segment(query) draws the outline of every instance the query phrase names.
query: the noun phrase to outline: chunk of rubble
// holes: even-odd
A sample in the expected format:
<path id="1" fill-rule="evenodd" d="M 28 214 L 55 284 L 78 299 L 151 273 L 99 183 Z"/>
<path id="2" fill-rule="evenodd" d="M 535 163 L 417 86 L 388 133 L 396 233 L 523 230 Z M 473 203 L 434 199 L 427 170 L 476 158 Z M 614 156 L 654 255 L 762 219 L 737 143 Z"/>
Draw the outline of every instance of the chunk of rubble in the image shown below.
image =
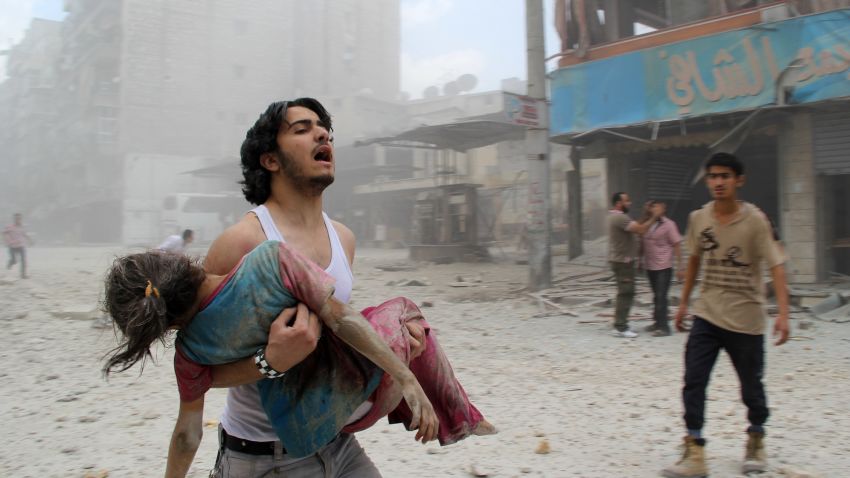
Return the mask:
<path id="1" fill-rule="evenodd" d="M 428 281 L 424 280 L 412 279 L 407 280 L 402 280 L 395 284 L 397 286 L 429 286 L 430 284 Z"/>
<path id="2" fill-rule="evenodd" d="M 826 321 L 839 323 L 843 323 L 850 322 L 850 304 L 846 304 L 842 306 L 822 313 L 816 314 L 819 319 Z"/>
<path id="3" fill-rule="evenodd" d="M 825 313 L 837 308 L 841 307 L 844 303 L 840 295 L 836 293 L 832 293 L 824 298 L 820 298 L 817 303 L 808 307 L 811 313 L 818 315 Z"/>
<path id="4" fill-rule="evenodd" d="M 92 320 L 100 318 L 102 314 L 98 307 L 93 307 L 90 305 L 73 305 L 63 310 L 49 311 L 50 315 L 57 318 L 65 318 L 73 320 Z"/>
<path id="5" fill-rule="evenodd" d="M 378 265 L 374 268 L 384 271 L 392 272 L 397 271 L 410 271 L 418 269 L 416 266 L 408 263 L 402 264 L 394 264 Z"/>

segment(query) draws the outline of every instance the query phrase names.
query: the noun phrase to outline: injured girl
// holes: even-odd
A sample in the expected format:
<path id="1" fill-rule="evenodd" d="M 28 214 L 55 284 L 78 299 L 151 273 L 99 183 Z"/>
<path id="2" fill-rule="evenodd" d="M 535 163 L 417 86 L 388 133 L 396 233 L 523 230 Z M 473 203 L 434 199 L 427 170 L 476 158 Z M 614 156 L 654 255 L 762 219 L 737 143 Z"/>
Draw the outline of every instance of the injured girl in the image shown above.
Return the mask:
<path id="1" fill-rule="evenodd" d="M 342 432 L 351 433 L 368 428 L 386 415 L 392 424 L 401 422 L 424 443 L 436 438 L 445 446 L 470 435 L 491 435 L 497 431 L 472 404 L 454 374 L 451 365 L 416 305 L 407 298 L 396 298 L 360 313 L 333 297 L 333 279 L 319 267 L 279 241 L 266 241 L 253 250 L 226 276 L 207 275 L 199 263 L 183 255 L 153 251 L 116 258 L 106 277 L 105 307 L 122 339 L 105 364 L 104 372 L 123 371 L 151 355 L 150 348 L 155 341 L 164 342 L 171 331 L 176 330 L 175 353 L 197 364 L 214 365 L 237 361 L 253 355 L 265 377 L 258 384 L 263 407 L 287 454 L 293 457 L 309 456 Z M 296 306 L 299 302 L 316 312 L 324 326 L 315 350 L 304 361 L 282 373 L 272 370 L 261 360 L 270 325 L 282 310 Z M 191 463 L 202 436 L 203 395 L 210 385 L 199 384 L 193 394 L 181 388 L 181 415 L 192 410 L 193 418 L 179 416 L 169 454 L 169 470 L 176 462 Z M 426 348 L 421 355 L 412 359 L 406 321 L 420 321 L 426 330 Z M 347 419 L 365 404 L 372 406 L 358 421 L 346 424 Z M 184 437 L 181 446 L 174 446 L 174 437 Z"/>

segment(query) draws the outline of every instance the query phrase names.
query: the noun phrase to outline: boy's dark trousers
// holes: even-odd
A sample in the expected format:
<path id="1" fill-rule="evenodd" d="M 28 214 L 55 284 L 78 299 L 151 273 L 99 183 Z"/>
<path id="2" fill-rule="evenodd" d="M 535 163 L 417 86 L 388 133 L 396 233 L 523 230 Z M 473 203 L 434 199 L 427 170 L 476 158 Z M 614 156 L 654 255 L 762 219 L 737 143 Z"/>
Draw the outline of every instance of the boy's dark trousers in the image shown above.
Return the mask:
<path id="1" fill-rule="evenodd" d="M 742 399 L 748 409 L 748 419 L 751 425 L 760 426 L 765 423 L 769 415 L 765 393 L 762 381 L 764 366 L 764 335 L 753 335 L 734 332 L 718 327 L 695 315 L 693 326 L 690 332 L 685 353 L 685 384 L 683 388 L 684 417 L 688 430 L 702 430 L 704 422 L 706 391 L 712 369 L 721 349 L 725 349 L 729 355 L 740 380 Z"/>

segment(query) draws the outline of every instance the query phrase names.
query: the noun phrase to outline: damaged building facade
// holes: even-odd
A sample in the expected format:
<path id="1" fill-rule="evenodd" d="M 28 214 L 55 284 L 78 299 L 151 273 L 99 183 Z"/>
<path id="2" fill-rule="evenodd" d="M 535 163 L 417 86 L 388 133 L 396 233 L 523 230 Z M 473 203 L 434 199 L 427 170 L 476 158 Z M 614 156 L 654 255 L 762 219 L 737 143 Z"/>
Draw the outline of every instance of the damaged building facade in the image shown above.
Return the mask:
<path id="1" fill-rule="evenodd" d="M 630 2 L 632 9 L 621 5 L 610 18 L 621 18 L 620 27 L 639 21 L 658 30 L 634 37 L 634 31 L 605 29 L 611 36 L 582 50 L 575 48 L 560 54 L 559 68 L 551 74 L 552 140 L 575 145 L 582 158 L 607 158 L 608 192 L 628 191 L 637 205 L 651 199 L 667 202 L 669 215 L 684 229 L 689 212 L 711 200 L 701 180 L 703 162 L 714 152 L 731 152 L 741 157 L 747 168 L 747 182 L 741 197 L 758 205 L 776 225 L 790 258 L 788 268 L 792 282 L 807 283 L 826 280 L 832 272 L 850 274 L 850 196 L 850 43 L 850 11 L 837 2 L 737 2 L 737 9 L 681 13 L 672 7 L 652 10 L 650 2 Z M 706 8 L 714 2 L 698 2 Z"/>
<path id="2" fill-rule="evenodd" d="M 338 147 L 337 181 L 326 193 L 328 209 L 339 214 L 338 219 L 353 229 L 361 244 L 378 247 L 407 247 L 413 260 L 480 260 L 488 255 L 488 250 L 501 247 L 528 247 L 524 242 L 528 200 L 527 158 L 525 148 L 526 124 L 537 110 L 527 97 L 510 92 L 525 89 L 519 80 L 504 80 L 502 90 L 462 94 L 447 94 L 400 103 L 395 132 L 389 135 L 366 137 L 351 147 Z M 551 156 L 551 188 L 553 245 L 563 245 L 566 240 L 566 175 L 569 170 L 569 147 L 553 144 Z M 604 173 L 589 166 L 586 205 L 600 212 L 605 209 L 600 186 Z M 601 224 L 589 225 L 590 234 L 602 234 Z"/>
<path id="3" fill-rule="evenodd" d="M 223 200 L 239 195 L 239 149 L 246 132 L 271 101 L 310 95 L 326 103 L 332 111 L 348 97 L 359 96 L 391 103 L 400 99 L 400 0 L 339 1 L 329 10 L 320 2 L 269 2 L 250 4 L 235 0 L 166 2 L 141 0 L 65 0 L 63 21 L 34 20 L 22 41 L 8 49 L 8 76 L 0 85 L 0 114 L 6 120 L 0 138 L 0 186 L 5 196 L 0 212 L 23 212 L 29 229 L 39 236 L 67 243 L 115 242 L 150 244 L 185 227 L 195 229 L 198 242 L 211 241 L 233 214 L 208 221 L 200 215 L 213 215 Z M 341 126 L 366 124 L 362 111 L 334 113 Z M 231 166 L 224 175 L 206 174 L 224 163 Z M 349 142 L 345 131 L 336 139 Z M 242 199 L 242 211 L 250 206 Z"/>

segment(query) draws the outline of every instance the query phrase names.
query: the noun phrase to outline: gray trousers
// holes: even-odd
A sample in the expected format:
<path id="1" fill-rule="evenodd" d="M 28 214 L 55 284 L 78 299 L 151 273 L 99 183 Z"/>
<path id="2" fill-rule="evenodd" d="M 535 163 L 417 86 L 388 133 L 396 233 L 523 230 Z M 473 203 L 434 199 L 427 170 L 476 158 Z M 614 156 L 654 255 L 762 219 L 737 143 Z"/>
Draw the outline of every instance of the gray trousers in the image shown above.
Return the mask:
<path id="1" fill-rule="evenodd" d="M 277 442 L 274 455 L 257 456 L 234 451 L 224 448 L 221 444 L 215 466 L 209 478 L 259 478 L 276 477 L 299 478 L 381 478 L 380 473 L 352 434 L 340 434 L 331 442 L 314 454 L 304 458 L 291 458 L 282 452 L 282 446 Z"/>

